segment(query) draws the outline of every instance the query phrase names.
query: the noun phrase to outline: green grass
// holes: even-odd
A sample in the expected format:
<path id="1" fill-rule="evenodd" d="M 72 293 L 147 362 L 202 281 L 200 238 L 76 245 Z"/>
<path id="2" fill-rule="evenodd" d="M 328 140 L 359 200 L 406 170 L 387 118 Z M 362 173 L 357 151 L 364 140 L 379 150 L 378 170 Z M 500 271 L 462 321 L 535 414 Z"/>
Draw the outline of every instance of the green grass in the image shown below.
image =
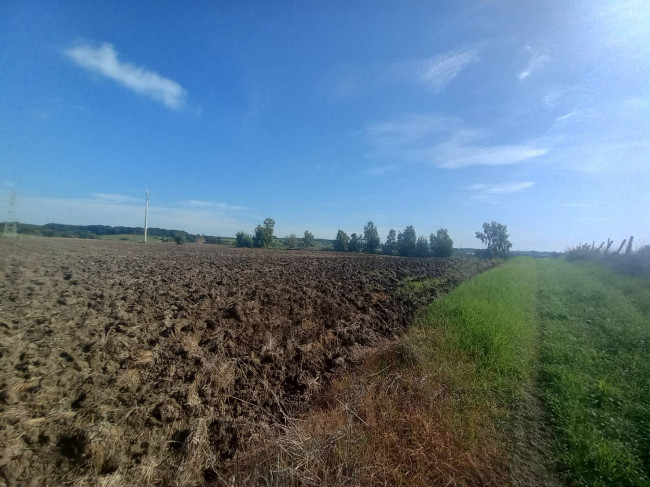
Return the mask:
<path id="1" fill-rule="evenodd" d="M 617 273 L 595 263 L 540 259 L 516 258 L 495 269 L 481 275 L 429 306 L 420 323 L 407 334 L 404 345 L 432 367 L 444 371 L 454 388 L 464 392 L 457 411 L 461 417 L 471 407 L 483 408 L 487 412 L 484 419 L 500 424 L 510 435 L 523 433 L 514 429 L 519 410 L 526 405 L 526 388 L 537 387 L 551 422 L 551 451 L 561 479 L 566 485 L 650 485 L 650 358 L 648 346 L 650 339 L 650 281 Z M 472 437 L 472 425 L 460 417 L 455 424 Z M 406 286 L 415 290 L 426 283 L 410 282 Z M 539 424 L 545 421 L 543 415 L 535 419 Z"/>
<path id="2" fill-rule="evenodd" d="M 553 447 L 567 485 L 650 485 L 650 359 L 648 347 L 650 336 L 649 316 L 650 296 L 650 281 L 616 273 L 595 263 L 554 261 L 539 263 L 538 313 L 543 330 L 542 353 L 542 385 L 545 402 L 551 414 L 556 435 Z"/>

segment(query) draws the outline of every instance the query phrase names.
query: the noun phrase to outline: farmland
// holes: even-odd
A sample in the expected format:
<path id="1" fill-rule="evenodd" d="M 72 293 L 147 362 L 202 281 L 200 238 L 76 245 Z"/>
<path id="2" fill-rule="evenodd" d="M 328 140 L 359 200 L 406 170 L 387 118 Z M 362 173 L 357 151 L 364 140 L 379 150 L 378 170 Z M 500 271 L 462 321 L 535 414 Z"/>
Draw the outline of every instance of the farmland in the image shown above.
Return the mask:
<path id="1" fill-rule="evenodd" d="M 4 445 L 0 460 L 0 477 L 8 484 L 93 485 L 109 481 L 116 485 L 174 484 L 187 485 L 222 481 L 223 472 L 235 466 L 240 455 L 272 430 L 300 414 L 331 380 L 362 361 L 368 350 L 404 332 L 421 306 L 494 264 L 469 258 L 425 259 L 313 252 L 240 249 L 206 245 L 183 245 L 27 237 L 0 240 L 0 444 Z"/>

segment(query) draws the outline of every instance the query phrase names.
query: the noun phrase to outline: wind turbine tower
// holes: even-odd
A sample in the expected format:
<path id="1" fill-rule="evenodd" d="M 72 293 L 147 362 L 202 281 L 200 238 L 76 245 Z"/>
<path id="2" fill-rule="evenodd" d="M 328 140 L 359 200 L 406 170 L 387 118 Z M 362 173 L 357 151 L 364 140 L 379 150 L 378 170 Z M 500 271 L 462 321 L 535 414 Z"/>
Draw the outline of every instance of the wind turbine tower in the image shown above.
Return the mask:
<path id="1" fill-rule="evenodd" d="M 17 237 L 17 231 L 16 212 L 15 208 L 16 200 L 16 196 L 15 191 L 11 191 L 9 202 L 8 217 L 5 223 L 3 233 L 5 237 Z"/>
<path id="2" fill-rule="evenodd" d="M 144 230 L 144 241 L 146 244 L 147 240 L 147 236 L 148 220 L 148 210 L 149 194 L 149 190 L 147 190 L 146 193 L 145 217 Z"/>

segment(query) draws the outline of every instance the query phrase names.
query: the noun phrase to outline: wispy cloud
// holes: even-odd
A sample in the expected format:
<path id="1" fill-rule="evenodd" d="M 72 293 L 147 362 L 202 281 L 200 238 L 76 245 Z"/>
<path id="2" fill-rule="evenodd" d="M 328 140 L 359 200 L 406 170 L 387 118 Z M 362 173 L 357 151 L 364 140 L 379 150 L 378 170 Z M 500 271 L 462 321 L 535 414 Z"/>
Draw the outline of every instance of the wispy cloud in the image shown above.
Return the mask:
<path id="1" fill-rule="evenodd" d="M 519 73 L 518 78 L 519 80 L 523 80 L 529 77 L 536 71 L 537 71 L 543 67 L 551 60 L 550 56 L 542 54 L 534 54 L 529 61 L 527 65 L 524 70 Z"/>
<path id="2" fill-rule="evenodd" d="M 490 143 L 490 134 L 486 131 L 463 127 L 462 123 L 455 119 L 448 119 L 434 115 L 408 115 L 397 120 L 369 126 L 364 131 L 367 140 L 373 149 L 373 155 L 380 157 L 398 157 L 416 162 L 420 162 L 447 169 L 456 169 L 471 166 L 495 166 L 516 164 L 537 158 L 548 153 L 549 148 L 540 146 L 535 142 L 509 144 L 499 143 Z"/>
<path id="3" fill-rule="evenodd" d="M 466 189 L 482 195 L 496 195 L 514 193 L 520 192 L 534 185 L 534 183 L 529 181 L 521 182 L 514 181 L 512 182 L 498 183 L 494 184 L 478 183 L 466 187 Z"/>
<path id="4" fill-rule="evenodd" d="M 100 201 L 109 202 L 119 204 L 133 203 L 137 202 L 144 201 L 144 194 L 142 198 L 136 198 L 131 196 L 119 194 L 93 193 L 90 193 L 92 198 Z"/>
<path id="5" fill-rule="evenodd" d="M 246 208 L 242 206 L 232 205 L 226 203 L 220 202 L 211 201 L 195 200 L 190 200 L 186 202 L 188 206 L 200 208 L 211 208 L 225 210 L 229 210 L 236 211 L 245 210 Z"/>
<path id="6" fill-rule="evenodd" d="M 78 65 L 86 70 L 100 74 L 136 92 L 150 97 L 164 104 L 170 108 L 177 109 L 184 106 L 187 93 L 180 84 L 144 67 L 138 66 L 118 59 L 118 53 L 110 43 L 102 43 L 98 48 L 88 44 L 81 44 L 65 50 L 64 53 Z"/>
<path id="7" fill-rule="evenodd" d="M 468 65 L 479 60 L 479 51 L 474 48 L 451 51 L 419 62 L 417 80 L 430 88 L 433 92 L 437 93 L 442 92 L 451 81 Z"/>
<path id="8" fill-rule="evenodd" d="M 423 58 L 395 64 L 390 71 L 390 76 L 417 82 L 424 85 L 435 93 L 439 93 L 445 90 L 448 84 L 461 73 L 461 71 L 471 64 L 480 60 L 481 47 L 467 47 L 450 51 L 428 58 Z"/>

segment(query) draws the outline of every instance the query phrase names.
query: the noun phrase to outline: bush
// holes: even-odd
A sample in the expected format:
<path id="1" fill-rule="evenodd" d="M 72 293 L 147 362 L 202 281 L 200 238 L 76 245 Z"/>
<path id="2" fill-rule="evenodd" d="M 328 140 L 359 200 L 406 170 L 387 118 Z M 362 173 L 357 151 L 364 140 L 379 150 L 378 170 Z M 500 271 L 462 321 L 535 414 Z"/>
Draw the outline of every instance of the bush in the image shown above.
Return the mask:
<path id="1" fill-rule="evenodd" d="M 253 247 L 253 236 L 242 231 L 236 233 L 236 239 L 235 243 L 236 247 L 245 247 L 249 248 Z"/>

